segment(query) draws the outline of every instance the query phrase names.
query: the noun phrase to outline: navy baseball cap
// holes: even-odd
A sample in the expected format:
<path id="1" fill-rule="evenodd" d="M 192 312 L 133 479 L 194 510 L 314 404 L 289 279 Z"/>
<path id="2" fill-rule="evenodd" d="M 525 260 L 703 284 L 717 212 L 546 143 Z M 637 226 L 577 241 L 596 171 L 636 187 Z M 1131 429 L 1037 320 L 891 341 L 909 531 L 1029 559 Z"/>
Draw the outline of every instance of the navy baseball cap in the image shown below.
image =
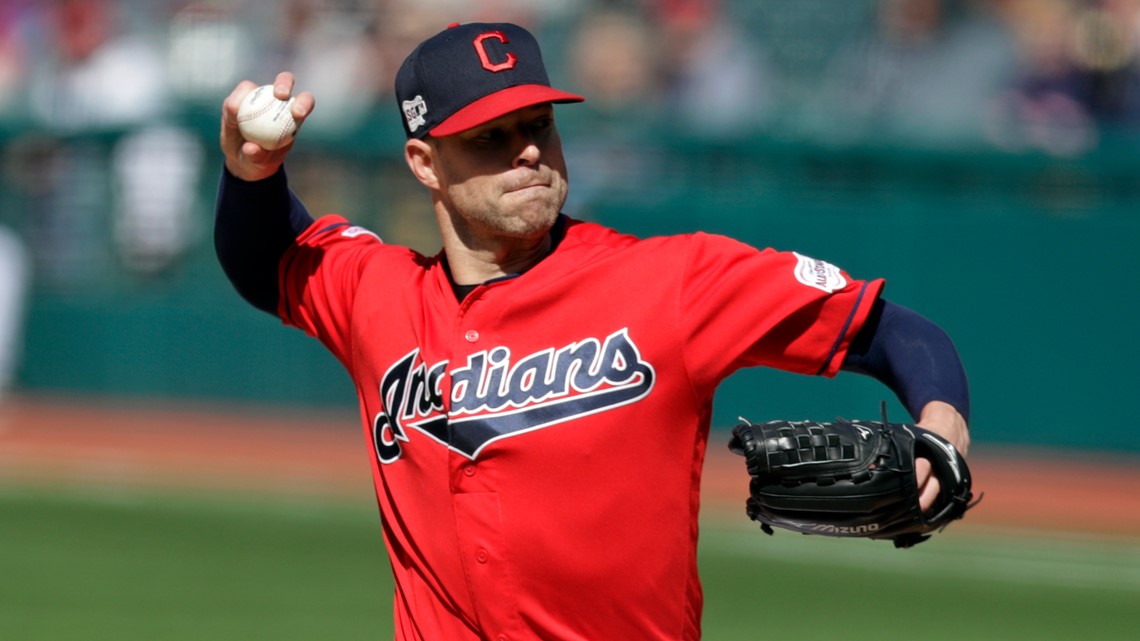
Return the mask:
<path id="1" fill-rule="evenodd" d="M 490 121 L 518 109 L 544 103 L 584 102 L 584 97 L 552 88 L 543 63 L 538 43 L 526 29 L 510 23 L 454 23 L 445 30 L 423 42 L 405 59 L 396 76 L 395 91 L 406 134 L 410 138 L 422 138 L 429 134 L 439 137 L 458 133 Z"/>

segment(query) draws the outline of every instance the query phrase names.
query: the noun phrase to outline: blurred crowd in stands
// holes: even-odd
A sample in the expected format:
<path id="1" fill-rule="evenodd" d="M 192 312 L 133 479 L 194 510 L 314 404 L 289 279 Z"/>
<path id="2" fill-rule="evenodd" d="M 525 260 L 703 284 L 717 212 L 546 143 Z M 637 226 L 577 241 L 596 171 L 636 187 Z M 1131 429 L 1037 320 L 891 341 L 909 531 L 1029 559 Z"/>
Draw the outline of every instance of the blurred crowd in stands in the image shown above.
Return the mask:
<path id="1" fill-rule="evenodd" d="M 591 117 L 649 124 L 669 122 L 671 130 L 713 137 L 770 132 L 844 142 L 895 135 L 918 144 L 973 144 L 980 140 L 1008 148 L 1031 147 L 1069 155 L 1095 145 L 1099 125 L 1132 125 L 1140 119 L 1140 0 L 234 0 L 4 0 L 0 5 L 0 119 L 20 118 L 62 131 L 151 123 L 192 103 L 213 106 L 241 78 L 270 79 L 277 69 L 294 69 L 301 85 L 319 95 L 321 114 L 309 124 L 328 133 L 352 129 L 378 109 L 393 112 L 390 87 L 395 70 L 411 46 L 453 20 L 509 20 L 539 32 L 554 76 L 589 97 Z"/>
<path id="2" fill-rule="evenodd" d="M 306 124 L 304 137 L 360 147 L 382 140 L 398 144 L 401 133 L 391 88 L 395 70 L 414 45 L 452 21 L 514 21 L 538 33 L 555 83 L 588 96 L 587 104 L 559 111 L 570 153 L 582 159 L 573 196 L 581 199 L 604 188 L 616 165 L 628 173 L 650 160 L 634 143 L 672 138 L 696 141 L 794 140 L 827 147 L 884 144 L 923 149 L 1028 151 L 1072 158 L 1097 147 L 1112 132 L 1129 130 L 1140 123 L 1140 0 L 230 0 L 0 0 L 0 155 L 5 183 L 0 221 L 34 236 L 36 272 L 45 281 L 83 283 L 101 261 L 90 238 L 107 233 L 116 265 L 141 273 L 159 273 L 209 232 L 201 217 L 205 166 L 215 157 L 216 119 L 221 98 L 242 78 L 269 83 L 278 70 L 293 70 L 300 86 L 318 95 L 318 110 Z M 335 208 L 338 175 L 333 159 L 314 168 L 309 181 L 316 204 Z M 376 183 L 371 176 L 340 194 Z M 20 212 L 36 212 L 33 220 L 15 220 Z M 110 151 L 100 133 L 116 137 Z"/>
<path id="3" fill-rule="evenodd" d="M 628 143 L 672 137 L 713 144 L 763 138 L 829 146 L 892 144 L 925 149 L 1027 151 L 1072 158 L 1095 148 L 1110 135 L 1140 125 L 1140 0 L 0 0 L 0 390 L 6 385 L 27 283 L 81 293 L 107 271 L 122 270 L 145 277 L 162 274 L 193 248 L 208 246 L 217 117 L 220 101 L 241 78 L 269 83 L 278 70 L 294 70 L 300 87 L 316 93 L 319 105 L 303 136 L 360 147 L 375 138 L 398 142 L 401 132 L 391 88 L 395 70 L 415 44 L 453 21 L 513 21 L 538 33 L 555 84 L 587 96 L 588 103 L 559 111 L 559 119 L 575 132 L 566 142 L 575 172 L 574 198 L 587 199 L 623 171 L 649 161 Z M 333 153 L 321 163 L 297 164 L 294 176 L 316 211 L 341 210 L 348 193 L 363 199 L 395 174 L 340 172 Z M 408 244 L 432 229 L 415 207 L 389 194 L 382 223 Z"/>

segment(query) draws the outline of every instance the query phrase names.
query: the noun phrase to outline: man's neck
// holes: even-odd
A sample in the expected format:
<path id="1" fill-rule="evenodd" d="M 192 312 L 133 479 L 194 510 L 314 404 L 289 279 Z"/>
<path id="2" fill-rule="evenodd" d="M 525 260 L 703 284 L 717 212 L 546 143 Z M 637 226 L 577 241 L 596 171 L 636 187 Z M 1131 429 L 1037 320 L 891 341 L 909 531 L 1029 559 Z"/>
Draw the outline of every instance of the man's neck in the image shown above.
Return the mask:
<path id="1" fill-rule="evenodd" d="M 549 252 L 552 245 L 550 232 L 537 240 L 508 238 L 497 239 L 493 242 L 485 241 L 476 243 L 461 240 L 457 237 L 444 238 L 444 248 L 453 281 L 461 285 L 473 285 L 509 275 L 525 272 L 543 259 Z"/>

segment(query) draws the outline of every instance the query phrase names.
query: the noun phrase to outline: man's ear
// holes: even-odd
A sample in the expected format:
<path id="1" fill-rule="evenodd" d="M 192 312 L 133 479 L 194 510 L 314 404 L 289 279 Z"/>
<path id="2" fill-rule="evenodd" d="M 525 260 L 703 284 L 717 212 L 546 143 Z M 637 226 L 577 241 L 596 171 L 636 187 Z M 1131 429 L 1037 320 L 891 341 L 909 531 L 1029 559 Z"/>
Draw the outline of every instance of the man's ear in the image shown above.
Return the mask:
<path id="1" fill-rule="evenodd" d="M 437 190 L 441 187 L 437 172 L 435 150 L 434 146 L 427 141 L 411 137 L 405 144 L 405 159 L 414 176 L 424 185 L 430 189 Z"/>

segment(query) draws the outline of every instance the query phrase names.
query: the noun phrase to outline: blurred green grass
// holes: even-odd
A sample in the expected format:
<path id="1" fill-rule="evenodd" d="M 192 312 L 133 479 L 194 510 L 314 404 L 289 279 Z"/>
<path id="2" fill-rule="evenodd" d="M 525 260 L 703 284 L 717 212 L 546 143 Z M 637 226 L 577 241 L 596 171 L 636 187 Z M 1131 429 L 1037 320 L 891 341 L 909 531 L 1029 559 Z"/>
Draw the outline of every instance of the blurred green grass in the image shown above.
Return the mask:
<path id="1" fill-rule="evenodd" d="M 140 492 L 84 492 L 0 488 L 0 639 L 25 641 L 176 640 L 370 640 L 391 638 L 390 570 L 382 548 L 375 507 L 363 501 L 205 496 Z M 891 639 L 1098 640 L 1135 639 L 1140 601 L 1140 543 L 968 535 L 943 536 L 937 542 L 898 552 L 888 544 L 803 537 L 784 532 L 768 538 L 744 523 L 708 519 L 703 523 L 700 559 L 706 595 L 704 627 L 708 641 L 730 641 L 794 635 L 798 638 Z"/>

